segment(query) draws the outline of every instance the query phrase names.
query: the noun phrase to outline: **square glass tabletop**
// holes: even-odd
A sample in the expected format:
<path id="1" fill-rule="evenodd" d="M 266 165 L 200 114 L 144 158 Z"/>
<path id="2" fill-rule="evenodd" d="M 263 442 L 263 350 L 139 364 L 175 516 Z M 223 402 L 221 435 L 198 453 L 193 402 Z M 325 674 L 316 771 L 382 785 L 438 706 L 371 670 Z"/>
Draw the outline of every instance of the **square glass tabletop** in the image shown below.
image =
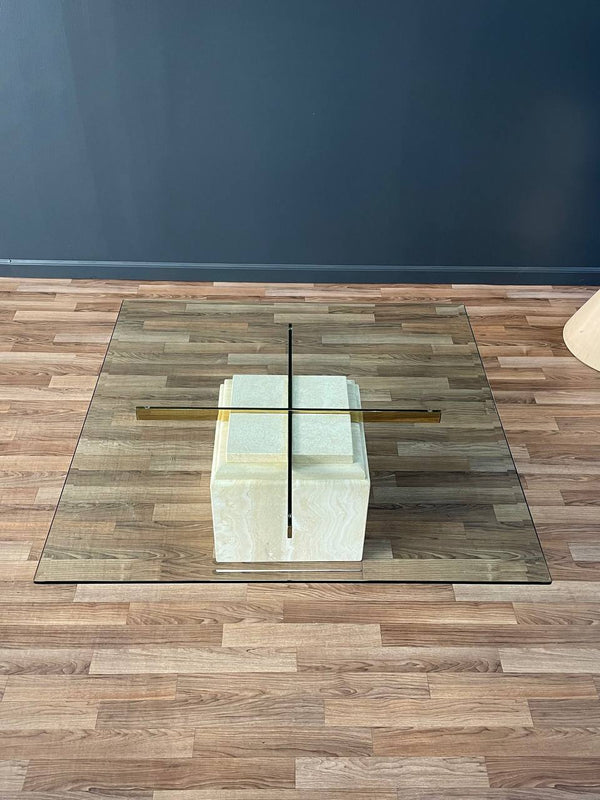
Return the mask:
<path id="1" fill-rule="evenodd" d="M 40 562 L 35 582 L 345 581 L 550 582 L 547 568 L 463 305 L 451 304 L 226 303 L 124 300 Z M 254 520 L 254 530 L 265 531 L 278 514 L 287 532 L 280 549 L 247 543 L 246 551 L 218 542 L 224 518 L 234 513 Z M 341 533 L 334 559 L 323 544 L 333 529 Z M 366 534 L 357 551 L 356 529 L 366 530 Z"/>

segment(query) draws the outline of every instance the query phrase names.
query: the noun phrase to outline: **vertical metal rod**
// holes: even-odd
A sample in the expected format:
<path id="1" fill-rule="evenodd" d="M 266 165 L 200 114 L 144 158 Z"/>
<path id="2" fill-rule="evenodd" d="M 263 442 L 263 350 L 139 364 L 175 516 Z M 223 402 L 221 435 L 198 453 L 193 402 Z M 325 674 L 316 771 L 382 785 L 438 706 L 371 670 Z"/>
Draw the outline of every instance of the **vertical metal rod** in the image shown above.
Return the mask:
<path id="1" fill-rule="evenodd" d="M 292 539 L 292 452 L 292 416 L 293 394 L 292 378 L 293 374 L 292 364 L 293 352 L 293 346 L 292 335 L 293 331 L 292 324 L 288 323 L 288 394 L 287 413 L 288 417 L 287 422 L 287 440 L 288 444 L 287 451 L 287 537 Z"/>

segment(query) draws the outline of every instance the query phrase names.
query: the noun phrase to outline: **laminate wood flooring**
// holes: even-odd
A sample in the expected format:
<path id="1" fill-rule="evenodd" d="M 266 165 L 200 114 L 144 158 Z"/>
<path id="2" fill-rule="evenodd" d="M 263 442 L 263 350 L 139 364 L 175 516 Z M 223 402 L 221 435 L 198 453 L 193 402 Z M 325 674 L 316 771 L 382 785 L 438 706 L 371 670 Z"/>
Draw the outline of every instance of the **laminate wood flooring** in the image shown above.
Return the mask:
<path id="1" fill-rule="evenodd" d="M 4 800 L 464 800 L 570 800 L 600 797 L 600 561 L 596 558 L 600 534 L 600 376 L 571 357 L 562 343 L 562 325 L 594 289 L 561 287 L 222 285 L 21 280 L 0 280 L 0 483 L 0 797 Z M 551 585 L 502 584 L 156 583 L 34 585 L 32 578 L 123 297 L 272 302 L 376 303 L 403 302 L 466 303 L 494 395 L 550 567 Z"/>

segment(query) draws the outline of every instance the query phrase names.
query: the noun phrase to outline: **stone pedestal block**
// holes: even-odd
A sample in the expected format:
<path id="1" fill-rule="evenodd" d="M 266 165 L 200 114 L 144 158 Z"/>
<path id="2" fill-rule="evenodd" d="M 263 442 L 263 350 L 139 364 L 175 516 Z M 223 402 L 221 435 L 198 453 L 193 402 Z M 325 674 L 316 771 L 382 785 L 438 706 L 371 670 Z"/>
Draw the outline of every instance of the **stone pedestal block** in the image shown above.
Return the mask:
<path id="1" fill-rule="evenodd" d="M 222 411 L 216 425 L 211 482 L 215 556 L 218 562 L 254 562 L 361 561 L 370 485 L 363 423 L 352 421 L 350 413 L 293 414 L 293 434 L 292 475 L 292 529 L 288 532 L 287 376 L 233 376 L 221 386 L 219 405 L 252 408 L 269 407 L 282 409 L 278 412 Z M 293 406 L 299 408 L 360 409 L 359 386 L 342 376 L 296 376 L 294 380 Z"/>

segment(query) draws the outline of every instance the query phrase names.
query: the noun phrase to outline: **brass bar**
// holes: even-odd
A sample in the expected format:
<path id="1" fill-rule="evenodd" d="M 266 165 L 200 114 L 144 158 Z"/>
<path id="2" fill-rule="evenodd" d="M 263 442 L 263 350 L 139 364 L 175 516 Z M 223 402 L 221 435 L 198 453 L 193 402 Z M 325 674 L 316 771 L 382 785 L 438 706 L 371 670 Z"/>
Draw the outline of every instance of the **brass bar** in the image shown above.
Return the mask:
<path id="1" fill-rule="evenodd" d="M 167 421 L 190 420 L 227 421 L 231 412 L 250 413 L 273 413 L 288 414 L 288 408 L 210 408 L 178 407 L 150 407 L 138 406 L 136 410 L 136 420 L 163 420 Z M 441 419 L 441 410 L 404 410 L 382 409 L 316 409 L 291 409 L 293 414 L 349 414 L 352 422 L 373 422 L 382 423 L 386 422 L 423 423 L 439 423 Z"/>
<path id="2" fill-rule="evenodd" d="M 222 409 L 214 408 L 154 407 L 136 407 L 136 419 L 141 420 L 210 420 L 214 421 L 217 420 Z"/>
<path id="3" fill-rule="evenodd" d="M 426 411 L 412 410 L 366 410 L 351 410 L 350 414 L 352 422 L 375 422 L 380 423 L 385 422 L 424 423 L 441 423 L 441 411 L 437 410 Z"/>

